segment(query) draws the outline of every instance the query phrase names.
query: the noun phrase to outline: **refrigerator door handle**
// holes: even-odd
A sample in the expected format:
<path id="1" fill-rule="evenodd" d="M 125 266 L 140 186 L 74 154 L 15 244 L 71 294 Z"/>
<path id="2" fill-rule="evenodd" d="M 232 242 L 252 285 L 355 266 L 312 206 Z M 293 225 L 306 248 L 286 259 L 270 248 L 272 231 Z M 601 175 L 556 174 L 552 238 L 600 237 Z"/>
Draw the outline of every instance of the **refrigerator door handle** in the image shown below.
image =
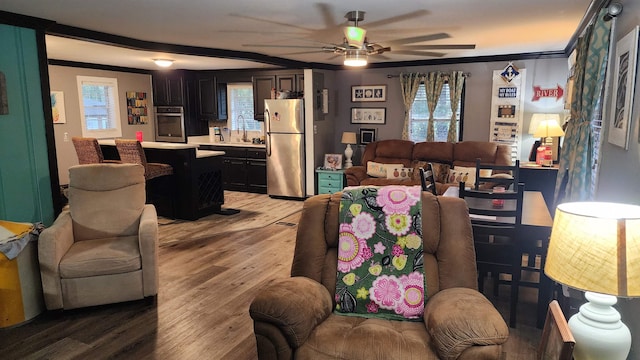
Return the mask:
<path id="1" fill-rule="evenodd" d="M 265 109 L 264 113 L 266 137 L 265 137 L 267 157 L 271 157 L 271 143 L 270 134 L 271 136 L 270 127 L 270 116 L 269 109 Z"/>

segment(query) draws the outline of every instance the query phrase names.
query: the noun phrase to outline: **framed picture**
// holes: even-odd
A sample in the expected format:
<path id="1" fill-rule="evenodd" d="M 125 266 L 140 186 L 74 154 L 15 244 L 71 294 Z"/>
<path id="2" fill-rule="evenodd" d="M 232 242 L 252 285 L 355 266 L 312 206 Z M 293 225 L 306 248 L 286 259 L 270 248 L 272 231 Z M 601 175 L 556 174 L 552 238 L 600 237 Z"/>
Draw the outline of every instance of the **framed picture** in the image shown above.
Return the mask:
<path id="1" fill-rule="evenodd" d="M 351 102 L 379 102 L 386 101 L 386 85 L 367 85 L 363 86 L 351 86 Z"/>
<path id="2" fill-rule="evenodd" d="M 540 343 L 539 354 L 539 359 L 571 360 L 575 343 L 575 340 L 570 330 L 567 322 L 557 300 L 553 300 L 549 305 Z"/>
<path id="3" fill-rule="evenodd" d="M 361 145 L 365 145 L 370 143 L 376 141 L 376 129 L 369 129 L 361 128 L 359 131 L 359 141 Z"/>
<path id="4" fill-rule="evenodd" d="M 351 109 L 351 124 L 386 124 L 386 108 L 355 108 L 355 107 Z"/>
<path id="5" fill-rule="evenodd" d="M 50 96 L 51 100 L 52 114 L 54 124 L 59 124 L 66 123 L 66 117 L 64 103 L 64 95 L 62 91 L 51 91 Z"/>
<path id="6" fill-rule="evenodd" d="M 634 94 L 634 87 L 636 76 L 636 72 L 638 37 L 639 28 L 637 25 L 633 30 L 617 42 L 615 54 L 615 64 L 613 76 L 612 97 L 610 112 L 610 122 L 608 139 L 609 143 L 628 149 L 628 142 L 629 136 Z"/>
<path id="7" fill-rule="evenodd" d="M 327 169 L 333 170 L 337 170 L 342 168 L 342 154 L 325 154 L 324 159 L 324 168 Z"/>

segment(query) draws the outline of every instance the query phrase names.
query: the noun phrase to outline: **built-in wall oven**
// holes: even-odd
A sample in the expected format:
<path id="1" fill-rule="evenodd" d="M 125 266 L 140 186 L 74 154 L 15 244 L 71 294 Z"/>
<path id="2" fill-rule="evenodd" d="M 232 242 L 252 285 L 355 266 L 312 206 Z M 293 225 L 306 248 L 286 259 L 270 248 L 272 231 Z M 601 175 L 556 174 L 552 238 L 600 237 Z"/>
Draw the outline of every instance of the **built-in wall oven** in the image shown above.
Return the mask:
<path id="1" fill-rule="evenodd" d="M 155 109 L 155 141 L 164 142 L 173 142 L 186 143 L 187 141 L 184 119 L 184 109 L 180 106 L 157 106 Z"/>

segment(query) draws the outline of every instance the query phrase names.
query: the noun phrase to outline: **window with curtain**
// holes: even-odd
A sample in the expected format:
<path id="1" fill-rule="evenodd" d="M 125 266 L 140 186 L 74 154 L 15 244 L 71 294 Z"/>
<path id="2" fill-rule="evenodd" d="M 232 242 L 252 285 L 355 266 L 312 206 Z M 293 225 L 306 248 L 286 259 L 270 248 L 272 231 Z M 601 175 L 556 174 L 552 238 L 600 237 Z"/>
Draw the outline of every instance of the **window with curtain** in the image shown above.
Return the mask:
<path id="1" fill-rule="evenodd" d="M 227 85 L 228 126 L 230 130 L 235 130 L 260 131 L 260 122 L 254 120 L 253 88 L 251 83 L 231 83 Z"/>
<path id="2" fill-rule="evenodd" d="M 82 130 L 83 136 L 88 137 L 103 138 L 122 137 L 119 109 L 117 79 L 111 78 L 77 76 L 77 83 L 79 95 Z"/>
<path id="3" fill-rule="evenodd" d="M 426 92 L 424 83 L 420 83 L 419 87 L 411 109 L 410 120 L 410 140 L 414 142 L 420 142 L 425 141 L 427 134 L 427 126 L 429 118 L 429 112 L 426 99 Z M 434 141 L 446 142 L 447 138 L 450 121 L 452 113 L 449 91 L 449 86 L 446 82 L 442 89 L 434 114 Z M 461 125 L 462 121 L 461 116 L 461 106 L 463 98 L 462 96 L 457 107 L 456 115 L 457 119 L 457 133 L 460 134 Z"/>

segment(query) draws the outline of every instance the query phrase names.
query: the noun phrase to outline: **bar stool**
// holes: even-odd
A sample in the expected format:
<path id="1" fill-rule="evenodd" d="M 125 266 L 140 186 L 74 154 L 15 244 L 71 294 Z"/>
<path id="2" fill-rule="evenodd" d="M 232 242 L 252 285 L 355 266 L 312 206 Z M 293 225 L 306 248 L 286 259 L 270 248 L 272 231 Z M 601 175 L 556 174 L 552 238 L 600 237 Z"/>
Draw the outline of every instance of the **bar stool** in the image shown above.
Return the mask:
<path id="1" fill-rule="evenodd" d="M 143 148 L 139 141 L 135 139 L 115 139 L 116 147 L 121 161 L 125 163 L 134 163 L 143 165 L 145 172 L 147 202 L 155 205 L 159 213 L 169 213 L 171 217 L 174 217 L 174 204 L 172 187 L 174 186 L 173 181 L 173 168 L 171 165 L 162 163 L 148 163 Z M 169 176 L 166 181 L 157 181 L 149 182 L 153 179 L 166 177 L 164 176 Z M 167 198 L 169 202 L 167 211 L 165 211 L 164 202 Z"/>
<path id="2" fill-rule="evenodd" d="M 105 160 L 102 151 L 98 142 L 96 138 L 82 137 L 72 137 L 72 141 L 75 148 L 79 163 L 80 164 L 107 163 L 121 163 L 120 161 L 114 160 Z"/>

